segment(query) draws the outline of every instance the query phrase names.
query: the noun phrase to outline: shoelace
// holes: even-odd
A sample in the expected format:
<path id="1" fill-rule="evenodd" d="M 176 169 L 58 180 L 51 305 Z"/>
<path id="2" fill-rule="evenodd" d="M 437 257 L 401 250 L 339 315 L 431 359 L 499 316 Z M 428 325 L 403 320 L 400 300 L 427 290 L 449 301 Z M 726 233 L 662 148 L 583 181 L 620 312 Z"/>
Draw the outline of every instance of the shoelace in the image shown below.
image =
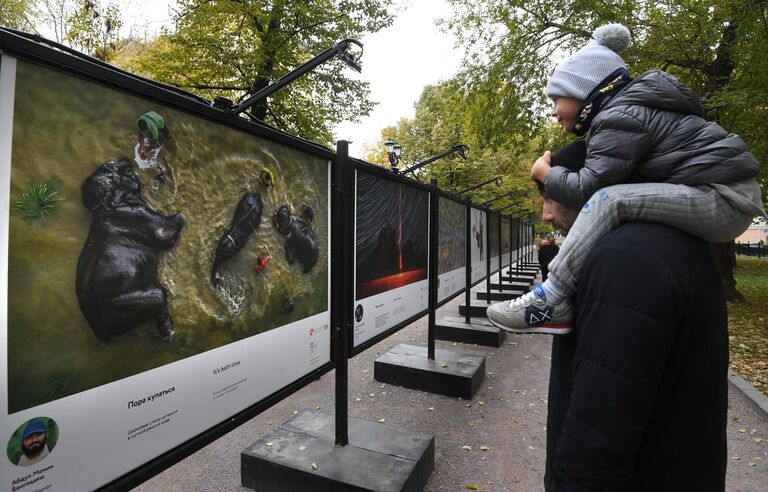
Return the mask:
<path id="1" fill-rule="evenodd" d="M 515 299 L 509 301 L 507 309 L 510 310 L 522 307 L 523 306 L 528 303 L 533 302 L 539 298 L 533 291 L 531 291 Z"/>

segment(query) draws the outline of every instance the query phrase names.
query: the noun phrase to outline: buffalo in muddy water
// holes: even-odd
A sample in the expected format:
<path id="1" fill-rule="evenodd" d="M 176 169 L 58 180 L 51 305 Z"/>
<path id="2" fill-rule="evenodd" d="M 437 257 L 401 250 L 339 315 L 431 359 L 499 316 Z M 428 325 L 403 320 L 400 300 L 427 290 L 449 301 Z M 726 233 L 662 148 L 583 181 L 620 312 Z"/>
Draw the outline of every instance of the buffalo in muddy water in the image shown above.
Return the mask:
<path id="1" fill-rule="evenodd" d="M 77 268 L 76 291 L 80 307 L 94 334 L 103 341 L 108 341 L 113 337 L 125 333 L 146 322 L 153 322 L 159 336 L 165 340 L 173 334 L 172 321 L 167 308 L 167 293 L 158 280 L 158 266 L 161 253 L 174 247 L 185 222 L 180 214 L 164 216 L 152 209 L 141 197 L 141 181 L 129 161 L 122 159 L 105 162 L 83 182 L 81 193 L 83 202 L 93 215 L 89 234 L 80 256 Z"/>
<path id="2" fill-rule="evenodd" d="M 246 193 L 237 205 L 231 224 L 218 241 L 213 260 L 211 281 L 215 286 L 219 286 L 221 282 L 219 270 L 223 263 L 235 256 L 244 246 L 253 232 L 259 227 L 261 220 L 263 207 L 261 198 L 258 193 Z"/>
<path id="3" fill-rule="evenodd" d="M 305 274 L 312 270 L 318 259 L 319 253 L 319 242 L 313 229 L 304 221 L 292 215 L 287 205 L 281 205 L 272 217 L 272 222 L 274 229 L 285 239 L 285 252 L 288 263 L 292 265 L 297 260 L 303 264 L 303 273 Z"/>

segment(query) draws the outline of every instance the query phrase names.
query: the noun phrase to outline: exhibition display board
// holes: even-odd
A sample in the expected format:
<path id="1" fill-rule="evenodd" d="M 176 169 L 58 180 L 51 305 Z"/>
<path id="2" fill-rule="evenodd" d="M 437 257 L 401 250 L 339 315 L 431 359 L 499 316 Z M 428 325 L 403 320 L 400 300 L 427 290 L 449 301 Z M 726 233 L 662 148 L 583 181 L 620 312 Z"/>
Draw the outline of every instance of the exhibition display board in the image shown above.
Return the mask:
<path id="1" fill-rule="evenodd" d="M 508 218 L 501 218 L 501 266 L 504 267 L 510 265 L 511 240 L 511 236 L 510 221 Z"/>
<path id="2" fill-rule="evenodd" d="M 402 180 L 358 170 L 356 174 L 355 203 L 355 294 L 353 347 L 357 347 L 377 336 L 396 328 L 399 324 L 427 310 L 429 306 L 428 257 L 429 227 L 429 192 L 419 187 L 407 184 Z"/>
<path id="3" fill-rule="evenodd" d="M 347 444 L 347 359 L 430 312 L 430 350 L 434 351 L 434 311 L 442 304 L 510 262 L 510 251 L 526 243 L 530 228 L 518 235 L 518 222 L 464 202 L 449 193 L 348 156 L 347 142 L 339 142 L 338 152 L 249 121 L 186 92 L 132 75 L 86 57 L 68 54 L 0 29 L 0 274 L 0 367 L 0 433 L 6 440 L 6 458 L 0 461 L 0 491 L 89 490 L 105 487 L 129 488 L 177 461 L 335 367 L 336 371 L 336 445 Z"/>
<path id="4" fill-rule="evenodd" d="M 438 250 L 437 254 L 438 276 L 438 302 L 441 302 L 462 291 L 466 283 L 466 219 L 466 205 L 443 196 L 439 196 L 438 215 Z"/>
<path id="5" fill-rule="evenodd" d="M 495 213 L 488 213 L 489 220 L 488 222 L 489 240 L 488 251 L 490 262 L 490 272 L 494 273 L 499 270 L 500 266 L 500 216 Z"/>
<path id="6" fill-rule="evenodd" d="M 487 271 L 485 262 L 487 261 L 486 232 L 488 228 L 487 221 L 487 215 L 485 211 L 475 208 L 471 208 L 471 256 L 472 260 L 471 265 L 471 280 L 473 285 L 485 278 Z"/>
<path id="7" fill-rule="evenodd" d="M 329 370 L 331 357 L 330 302 L 330 173 L 333 154 L 287 137 L 280 142 L 262 135 L 254 124 L 217 121 L 213 109 L 190 101 L 186 108 L 176 105 L 156 86 L 154 98 L 121 84 L 138 82 L 99 65 L 88 74 L 67 66 L 70 57 L 57 52 L 58 63 L 26 59 L 0 44 L 0 184 L 3 200 L 0 216 L 0 309 L 5 315 L 0 322 L 0 421 L 7 454 L 0 462 L 0 490 L 90 490 L 112 482 L 313 373 Z"/>

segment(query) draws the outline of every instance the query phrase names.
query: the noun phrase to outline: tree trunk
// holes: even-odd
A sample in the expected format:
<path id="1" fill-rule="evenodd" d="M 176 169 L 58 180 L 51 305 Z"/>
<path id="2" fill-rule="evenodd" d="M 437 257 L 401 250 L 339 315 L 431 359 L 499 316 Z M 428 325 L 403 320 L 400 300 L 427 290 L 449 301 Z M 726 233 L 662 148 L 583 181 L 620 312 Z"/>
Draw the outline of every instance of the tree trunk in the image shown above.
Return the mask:
<path id="1" fill-rule="evenodd" d="M 703 71 L 708 79 L 708 91 L 710 96 L 722 91 L 729 81 L 734 69 L 732 53 L 737 31 L 737 23 L 732 20 L 724 26 L 720 42 L 716 50 L 714 60 Z M 724 243 L 712 243 L 710 251 L 717 270 L 720 275 L 727 301 L 746 302 L 744 296 L 737 290 L 733 270 L 736 266 L 735 243 L 732 241 Z"/>

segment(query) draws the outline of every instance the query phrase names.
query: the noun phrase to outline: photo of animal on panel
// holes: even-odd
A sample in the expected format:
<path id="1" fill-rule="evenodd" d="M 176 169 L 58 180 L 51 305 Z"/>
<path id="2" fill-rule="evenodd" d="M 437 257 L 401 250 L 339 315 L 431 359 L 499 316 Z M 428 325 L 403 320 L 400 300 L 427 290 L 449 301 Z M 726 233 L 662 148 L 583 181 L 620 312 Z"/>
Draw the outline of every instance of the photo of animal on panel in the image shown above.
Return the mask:
<path id="1" fill-rule="evenodd" d="M 429 192 L 368 173 L 357 172 L 356 249 L 356 300 L 362 299 L 419 281 L 427 278 L 428 248 Z"/>
<path id="2" fill-rule="evenodd" d="M 441 196 L 439 200 L 438 221 L 438 271 L 439 275 L 464 267 L 466 262 L 466 205 L 462 204 Z"/>
<path id="3" fill-rule="evenodd" d="M 471 207 L 471 228 L 470 232 L 471 238 L 470 244 L 471 258 L 472 264 L 471 280 L 473 284 L 485 277 L 487 272 L 487 267 L 486 263 L 487 259 L 485 248 L 487 227 L 486 220 L 486 212 Z"/>
<path id="4" fill-rule="evenodd" d="M 489 214 L 489 254 L 490 258 L 497 258 L 500 254 L 500 219 L 498 215 L 494 214 Z"/>
<path id="5" fill-rule="evenodd" d="M 329 160 L 184 111 L 35 64 L 17 61 L 13 112 L 8 259 L 8 409 L 12 413 L 122 379 L 323 313 L 328 311 Z"/>

